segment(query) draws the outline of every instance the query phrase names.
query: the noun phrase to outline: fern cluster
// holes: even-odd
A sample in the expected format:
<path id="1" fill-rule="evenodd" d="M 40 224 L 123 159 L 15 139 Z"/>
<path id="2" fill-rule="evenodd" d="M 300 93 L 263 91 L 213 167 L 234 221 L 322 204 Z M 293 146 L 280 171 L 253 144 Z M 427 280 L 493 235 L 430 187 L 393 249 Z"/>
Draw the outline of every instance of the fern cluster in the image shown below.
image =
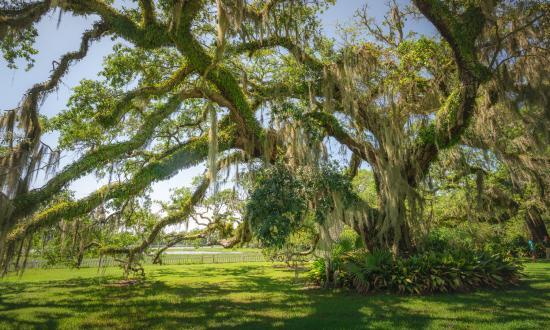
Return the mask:
<path id="1" fill-rule="evenodd" d="M 414 255 L 407 258 L 396 257 L 387 251 L 365 252 L 360 250 L 346 254 L 339 263 L 339 268 L 335 270 L 334 281 L 335 286 L 351 288 L 361 293 L 387 291 L 402 294 L 425 294 L 445 292 L 469 291 L 480 288 L 498 288 L 518 284 L 521 275 L 522 265 L 515 259 L 507 258 L 501 255 L 472 250 L 468 251 L 464 250 L 437 252 L 427 252 Z M 326 271 L 324 259 L 320 259 L 313 262 L 309 275 L 311 280 L 318 284 L 324 284 Z"/>

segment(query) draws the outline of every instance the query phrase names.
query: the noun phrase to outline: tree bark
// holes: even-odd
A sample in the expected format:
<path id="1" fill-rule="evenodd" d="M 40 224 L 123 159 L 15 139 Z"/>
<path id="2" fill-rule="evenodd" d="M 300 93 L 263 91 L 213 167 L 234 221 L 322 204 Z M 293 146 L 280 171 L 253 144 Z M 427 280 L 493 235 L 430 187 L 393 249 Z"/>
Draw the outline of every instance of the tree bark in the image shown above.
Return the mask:
<path id="1" fill-rule="evenodd" d="M 528 229 L 531 237 L 534 241 L 538 242 L 542 242 L 545 236 L 548 236 L 548 232 L 544 221 L 542 218 L 540 210 L 536 207 L 531 207 L 526 210 L 525 218 L 525 222 Z"/>

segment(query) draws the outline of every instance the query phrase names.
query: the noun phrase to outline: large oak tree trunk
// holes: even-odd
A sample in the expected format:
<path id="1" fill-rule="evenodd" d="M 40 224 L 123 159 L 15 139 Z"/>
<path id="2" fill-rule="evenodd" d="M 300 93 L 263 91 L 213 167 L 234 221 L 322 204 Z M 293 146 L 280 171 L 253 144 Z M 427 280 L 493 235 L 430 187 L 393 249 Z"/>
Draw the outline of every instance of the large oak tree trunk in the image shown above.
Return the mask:
<path id="1" fill-rule="evenodd" d="M 414 247 L 412 241 L 410 230 L 406 217 L 404 204 L 394 216 L 399 216 L 402 222 L 397 228 L 392 228 L 381 234 L 383 221 L 389 221 L 388 216 L 385 212 L 378 212 L 374 215 L 370 215 L 369 219 L 363 219 L 351 223 L 352 228 L 362 239 L 364 246 L 368 251 L 383 250 L 392 250 L 395 254 L 402 255 L 407 255 L 414 251 Z M 385 209 L 384 204 L 380 209 Z"/>
<path id="2" fill-rule="evenodd" d="M 399 255 L 409 255 L 412 251 L 413 247 L 409 224 L 411 212 L 407 213 L 407 209 L 415 208 L 415 205 L 409 205 L 414 195 L 410 193 L 415 189 L 405 177 L 408 171 L 406 171 L 398 164 L 388 162 L 383 165 L 379 165 L 375 170 L 375 175 L 380 213 L 378 219 L 379 224 L 377 227 L 379 231 L 378 235 L 382 238 L 385 248 L 391 249 L 394 254 Z"/>
<path id="3" fill-rule="evenodd" d="M 534 207 L 530 207 L 526 210 L 525 217 L 525 222 L 529 231 L 531 238 L 537 242 L 541 242 L 545 236 L 548 236 L 548 232 L 540 211 L 537 207 L 533 206 Z"/>

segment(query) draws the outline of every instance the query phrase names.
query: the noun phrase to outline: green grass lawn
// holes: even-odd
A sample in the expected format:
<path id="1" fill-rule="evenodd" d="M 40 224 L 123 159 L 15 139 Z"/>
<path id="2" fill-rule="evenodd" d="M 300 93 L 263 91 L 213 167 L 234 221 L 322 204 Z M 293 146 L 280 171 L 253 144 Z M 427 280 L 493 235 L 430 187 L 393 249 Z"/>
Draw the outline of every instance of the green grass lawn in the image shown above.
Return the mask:
<path id="1" fill-rule="evenodd" d="M 184 328 L 263 329 L 279 328 L 294 329 L 396 329 L 404 328 L 463 329 L 550 329 L 550 263 L 526 264 L 527 277 L 521 286 L 501 291 L 485 290 L 467 294 L 450 294 L 419 297 L 380 294 L 365 296 L 345 291 L 336 292 L 317 289 L 307 289 L 300 280 L 296 281 L 294 272 L 281 268 L 275 268 L 269 263 L 162 266 L 147 266 L 147 280 L 142 284 L 124 287 L 113 286 L 120 274 L 120 269 L 110 268 L 100 275 L 96 269 L 72 270 L 68 269 L 28 270 L 21 279 L 11 277 L 0 281 L 0 329 L 50 328 L 79 329 L 99 328 L 112 329 L 180 329 Z"/>

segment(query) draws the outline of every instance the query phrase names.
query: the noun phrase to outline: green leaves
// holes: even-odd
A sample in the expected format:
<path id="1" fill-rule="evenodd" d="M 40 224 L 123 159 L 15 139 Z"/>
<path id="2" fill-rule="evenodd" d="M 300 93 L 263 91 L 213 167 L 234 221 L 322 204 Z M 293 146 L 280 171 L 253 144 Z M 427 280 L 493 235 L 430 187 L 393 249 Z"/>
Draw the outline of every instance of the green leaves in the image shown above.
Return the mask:
<path id="1" fill-rule="evenodd" d="M 253 231 L 264 245 L 281 247 L 291 233 L 302 226 L 306 216 L 311 216 L 317 224 L 323 224 L 330 213 L 338 206 L 334 204 L 342 202 L 344 209 L 359 198 L 353 192 L 349 178 L 341 173 L 337 167 L 329 164 L 318 167 L 301 167 L 292 170 L 283 165 L 280 164 L 258 171 L 246 209 L 246 217 L 250 222 Z M 335 201 L 334 193 L 343 200 Z"/>
<path id="2" fill-rule="evenodd" d="M 105 59 L 103 70 L 100 73 L 113 88 L 121 88 L 134 83 L 138 78 L 138 85 L 143 86 L 154 85 L 164 80 L 169 78 L 172 73 L 183 64 L 183 57 L 178 52 L 171 48 L 163 48 L 151 50 L 147 50 L 140 48 L 127 47 L 121 44 L 118 44 L 113 47 L 113 53 L 109 54 Z"/>
<path id="3" fill-rule="evenodd" d="M 307 207 L 307 201 L 304 195 L 304 187 L 303 183 L 296 179 L 289 170 L 282 166 L 273 166 L 273 167 L 260 171 L 256 179 L 255 187 L 246 206 L 246 217 L 249 221 L 253 231 L 261 242 L 268 246 L 282 246 L 291 232 L 297 229 L 301 223 Z"/>
<path id="4" fill-rule="evenodd" d="M 357 251 L 343 256 L 339 262 L 340 266 L 339 273 L 342 279 L 341 283 L 362 293 L 366 293 L 374 291 L 389 291 L 404 294 L 426 294 L 439 292 L 468 291 L 483 287 L 501 287 L 517 284 L 521 275 L 522 266 L 514 259 L 508 259 L 497 254 L 493 254 L 472 250 L 454 250 L 439 252 L 428 252 L 414 255 L 407 258 L 395 257 L 387 251 L 377 251 L 371 252 Z M 310 279 L 319 283 L 324 282 L 324 262 L 316 261 L 312 265 L 312 269 L 309 273 Z"/>
<path id="5" fill-rule="evenodd" d="M 100 126 L 91 124 L 98 113 L 104 113 L 110 111 L 114 106 L 116 101 L 115 92 L 100 82 L 89 80 L 82 80 L 78 86 L 74 88 L 74 93 L 70 98 L 68 102 L 68 109 L 62 112 L 53 118 L 50 123 L 50 128 L 60 132 L 59 144 L 61 148 L 71 149 L 81 144 L 88 145 L 97 145 L 104 141 L 106 137 Z"/>
<path id="6" fill-rule="evenodd" d="M 13 69 L 18 69 L 16 62 L 18 59 L 22 59 L 27 62 L 26 71 L 30 70 L 33 66 L 35 61 L 33 56 L 39 53 L 33 46 L 35 39 L 38 35 L 36 28 L 32 27 L 22 30 L 8 28 L 2 36 L 0 33 L 0 51 L 7 63 L 8 68 Z"/>

